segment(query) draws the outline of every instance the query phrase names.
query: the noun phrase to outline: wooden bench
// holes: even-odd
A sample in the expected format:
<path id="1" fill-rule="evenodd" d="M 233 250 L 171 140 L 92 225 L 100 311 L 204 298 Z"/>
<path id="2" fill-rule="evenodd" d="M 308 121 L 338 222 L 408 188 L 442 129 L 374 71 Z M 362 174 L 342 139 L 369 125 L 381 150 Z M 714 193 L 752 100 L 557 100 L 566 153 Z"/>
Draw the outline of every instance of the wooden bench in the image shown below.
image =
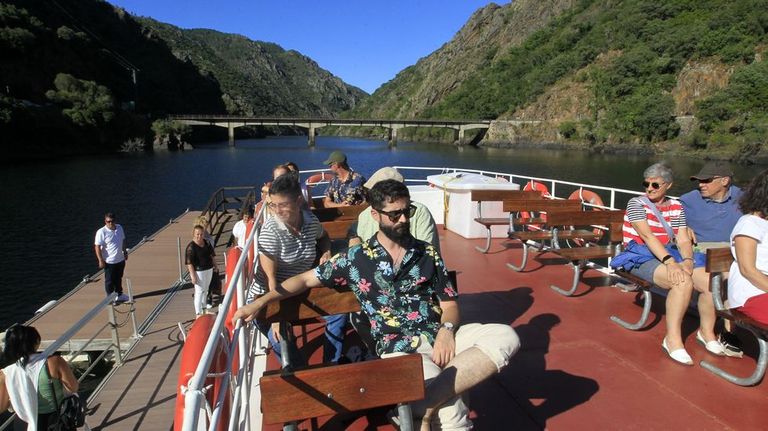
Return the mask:
<path id="1" fill-rule="evenodd" d="M 281 343 L 283 366 L 282 370 L 265 373 L 260 379 L 263 420 L 268 424 L 286 423 L 285 429 L 297 429 L 294 422 L 319 416 L 357 411 L 397 404 L 398 415 L 403 429 L 413 429 L 411 409 L 407 403 L 423 399 L 424 395 L 422 360 L 419 354 L 414 354 L 342 365 L 308 367 L 300 370 L 294 370 L 288 362 L 287 343 Z M 288 335 L 287 322 L 306 322 L 322 316 L 360 311 L 360 306 L 352 291 L 338 291 L 326 288 L 315 288 L 295 297 L 271 304 L 260 314 L 259 319 L 269 324 L 280 321 L 280 332 L 285 340 Z"/>
<path id="2" fill-rule="evenodd" d="M 768 363 L 768 326 L 756 321 L 738 310 L 726 308 L 724 303 L 727 298 L 725 289 L 723 289 L 723 273 L 729 271 L 733 260 L 730 248 L 719 248 L 715 249 L 707 249 L 705 270 L 711 275 L 710 284 L 717 315 L 734 323 L 752 333 L 757 339 L 759 350 L 755 371 L 748 377 L 737 377 L 704 360 L 699 363 L 702 367 L 732 383 L 743 386 L 752 386 L 758 384 L 764 377 Z"/>
<path id="3" fill-rule="evenodd" d="M 504 210 L 511 213 L 522 212 L 526 212 L 530 213 L 537 212 L 570 211 L 581 211 L 581 202 L 573 200 L 561 200 L 540 199 L 536 200 L 528 200 L 504 201 Z M 523 248 L 523 254 L 521 264 L 517 266 L 507 262 L 508 267 L 516 271 L 520 271 L 526 266 L 528 258 L 528 241 L 533 241 L 541 244 L 542 246 L 539 250 L 543 250 L 543 242 L 552 240 L 552 229 L 543 229 L 531 231 L 514 231 L 514 223 L 508 235 L 509 238 L 521 241 Z M 560 233 L 560 239 L 573 239 L 577 238 L 592 239 L 598 237 L 591 231 L 577 230 L 565 230 Z M 528 223 L 533 219 L 529 218 L 518 218 L 516 224 L 523 226 L 529 224 L 543 224 L 550 225 L 546 222 L 544 217 L 537 217 L 533 223 Z"/>
<path id="4" fill-rule="evenodd" d="M 359 205 L 347 206 L 329 208 L 316 208 L 312 209 L 313 214 L 322 222 L 344 220 L 356 220 L 362 211 L 369 207 L 368 203 Z"/>
<path id="5" fill-rule="evenodd" d="M 483 249 L 477 245 L 476 249 L 484 254 L 489 250 L 492 236 L 491 230 L 492 226 L 510 226 L 513 222 L 513 216 L 511 213 L 509 217 L 483 217 L 482 212 L 482 202 L 499 202 L 525 199 L 523 200 L 542 199 L 541 193 L 535 190 L 531 191 L 509 190 L 472 190 L 470 198 L 472 202 L 477 202 L 478 210 L 478 217 L 473 220 L 483 225 L 486 229 L 486 245 Z"/>
<path id="6" fill-rule="evenodd" d="M 547 214 L 547 225 L 552 226 L 584 227 L 603 226 L 608 226 L 607 237 L 609 245 L 590 245 L 585 247 L 561 248 L 559 244 L 563 232 L 553 228 L 552 251 L 570 262 L 573 270 L 572 286 L 567 290 L 560 288 L 555 285 L 550 286 L 553 290 L 566 296 L 572 296 L 575 292 L 583 270 L 589 260 L 613 257 L 620 252 L 623 239 L 622 231 L 624 211 L 618 210 L 611 210 L 607 211 L 556 211 Z"/>

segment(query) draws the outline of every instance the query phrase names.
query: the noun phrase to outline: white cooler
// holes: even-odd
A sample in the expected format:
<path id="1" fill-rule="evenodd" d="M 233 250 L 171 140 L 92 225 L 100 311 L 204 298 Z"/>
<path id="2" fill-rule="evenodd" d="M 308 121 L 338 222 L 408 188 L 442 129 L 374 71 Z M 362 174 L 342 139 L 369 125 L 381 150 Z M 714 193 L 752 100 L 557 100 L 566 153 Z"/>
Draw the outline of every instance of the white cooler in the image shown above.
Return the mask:
<path id="1" fill-rule="evenodd" d="M 479 215 L 477 202 L 471 202 L 471 190 L 519 190 L 520 186 L 516 184 L 507 182 L 506 179 L 491 177 L 472 173 L 456 172 L 444 174 L 428 176 L 427 180 L 442 194 L 447 195 L 448 208 L 445 224 L 448 229 L 466 238 L 485 238 L 487 230 L 484 226 L 474 221 Z M 502 212 L 502 202 L 483 202 L 482 207 L 482 217 L 508 217 L 508 213 Z M 491 230 L 492 237 L 496 238 L 507 237 L 508 226 L 493 226 Z"/>
<path id="2" fill-rule="evenodd" d="M 436 224 L 444 224 L 444 205 L 443 203 L 444 195 L 442 190 L 428 185 L 408 186 L 411 200 L 424 204 L 429 210 Z"/>

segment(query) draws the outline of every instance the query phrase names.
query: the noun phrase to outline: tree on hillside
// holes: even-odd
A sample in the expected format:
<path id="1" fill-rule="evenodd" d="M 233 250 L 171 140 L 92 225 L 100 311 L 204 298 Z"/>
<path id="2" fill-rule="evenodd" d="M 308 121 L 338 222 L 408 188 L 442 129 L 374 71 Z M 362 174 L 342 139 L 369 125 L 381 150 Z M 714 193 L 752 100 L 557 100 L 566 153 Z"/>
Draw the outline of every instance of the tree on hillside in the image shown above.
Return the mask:
<path id="1" fill-rule="evenodd" d="M 111 93 L 108 88 L 92 81 L 80 80 L 69 74 L 58 73 L 54 81 L 55 90 L 46 91 L 46 97 L 55 102 L 70 106 L 63 109 L 62 113 L 78 126 L 98 126 L 110 122 L 114 117 L 114 101 Z"/>

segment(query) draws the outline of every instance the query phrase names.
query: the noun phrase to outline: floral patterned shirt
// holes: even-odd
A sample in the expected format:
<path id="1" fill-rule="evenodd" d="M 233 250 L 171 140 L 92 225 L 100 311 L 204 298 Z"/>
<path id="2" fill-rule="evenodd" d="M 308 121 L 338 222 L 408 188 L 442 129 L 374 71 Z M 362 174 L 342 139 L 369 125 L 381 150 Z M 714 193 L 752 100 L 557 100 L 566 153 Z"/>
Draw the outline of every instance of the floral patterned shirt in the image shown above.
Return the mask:
<path id="1" fill-rule="evenodd" d="M 399 269 L 395 272 L 391 257 L 374 236 L 368 241 L 348 249 L 346 253 L 340 253 L 315 269 L 315 274 L 325 286 L 337 289 L 351 288 L 360 303 L 362 310 L 370 320 L 372 336 L 377 342 L 377 353 L 414 352 L 418 346 L 419 336 L 423 334 L 433 344 L 440 326 L 442 311 L 438 302 L 457 298 L 458 292 L 450 282 L 444 263 L 436 250 L 431 244 L 413 239 L 411 245 L 406 249 Z"/>
<path id="2" fill-rule="evenodd" d="M 328 197 L 335 203 L 345 203 L 351 205 L 356 205 L 364 203 L 365 197 L 363 186 L 366 181 L 365 177 L 355 171 L 351 171 L 346 181 L 341 181 L 338 176 L 334 177 L 330 182 L 325 194 Z"/>

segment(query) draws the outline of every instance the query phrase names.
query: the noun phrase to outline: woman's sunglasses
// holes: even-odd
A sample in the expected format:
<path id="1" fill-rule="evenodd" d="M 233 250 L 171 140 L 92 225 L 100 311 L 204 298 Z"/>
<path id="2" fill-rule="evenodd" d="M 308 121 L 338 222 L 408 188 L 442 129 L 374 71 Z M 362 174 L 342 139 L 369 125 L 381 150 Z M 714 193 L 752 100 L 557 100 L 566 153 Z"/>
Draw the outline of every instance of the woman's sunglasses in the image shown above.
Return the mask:
<path id="1" fill-rule="evenodd" d="M 642 183 L 644 189 L 648 189 L 649 186 L 655 190 L 657 190 L 665 183 L 661 183 L 644 181 Z"/>
<path id="2" fill-rule="evenodd" d="M 379 209 L 375 209 L 379 213 L 385 215 L 390 219 L 390 221 L 394 223 L 398 221 L 403 214 L 409 219 L 413 217 L 415 213 L 417 208 L 411 203 L 409 206 L 403 209 L 391 211 L 386 211 Z"/>

